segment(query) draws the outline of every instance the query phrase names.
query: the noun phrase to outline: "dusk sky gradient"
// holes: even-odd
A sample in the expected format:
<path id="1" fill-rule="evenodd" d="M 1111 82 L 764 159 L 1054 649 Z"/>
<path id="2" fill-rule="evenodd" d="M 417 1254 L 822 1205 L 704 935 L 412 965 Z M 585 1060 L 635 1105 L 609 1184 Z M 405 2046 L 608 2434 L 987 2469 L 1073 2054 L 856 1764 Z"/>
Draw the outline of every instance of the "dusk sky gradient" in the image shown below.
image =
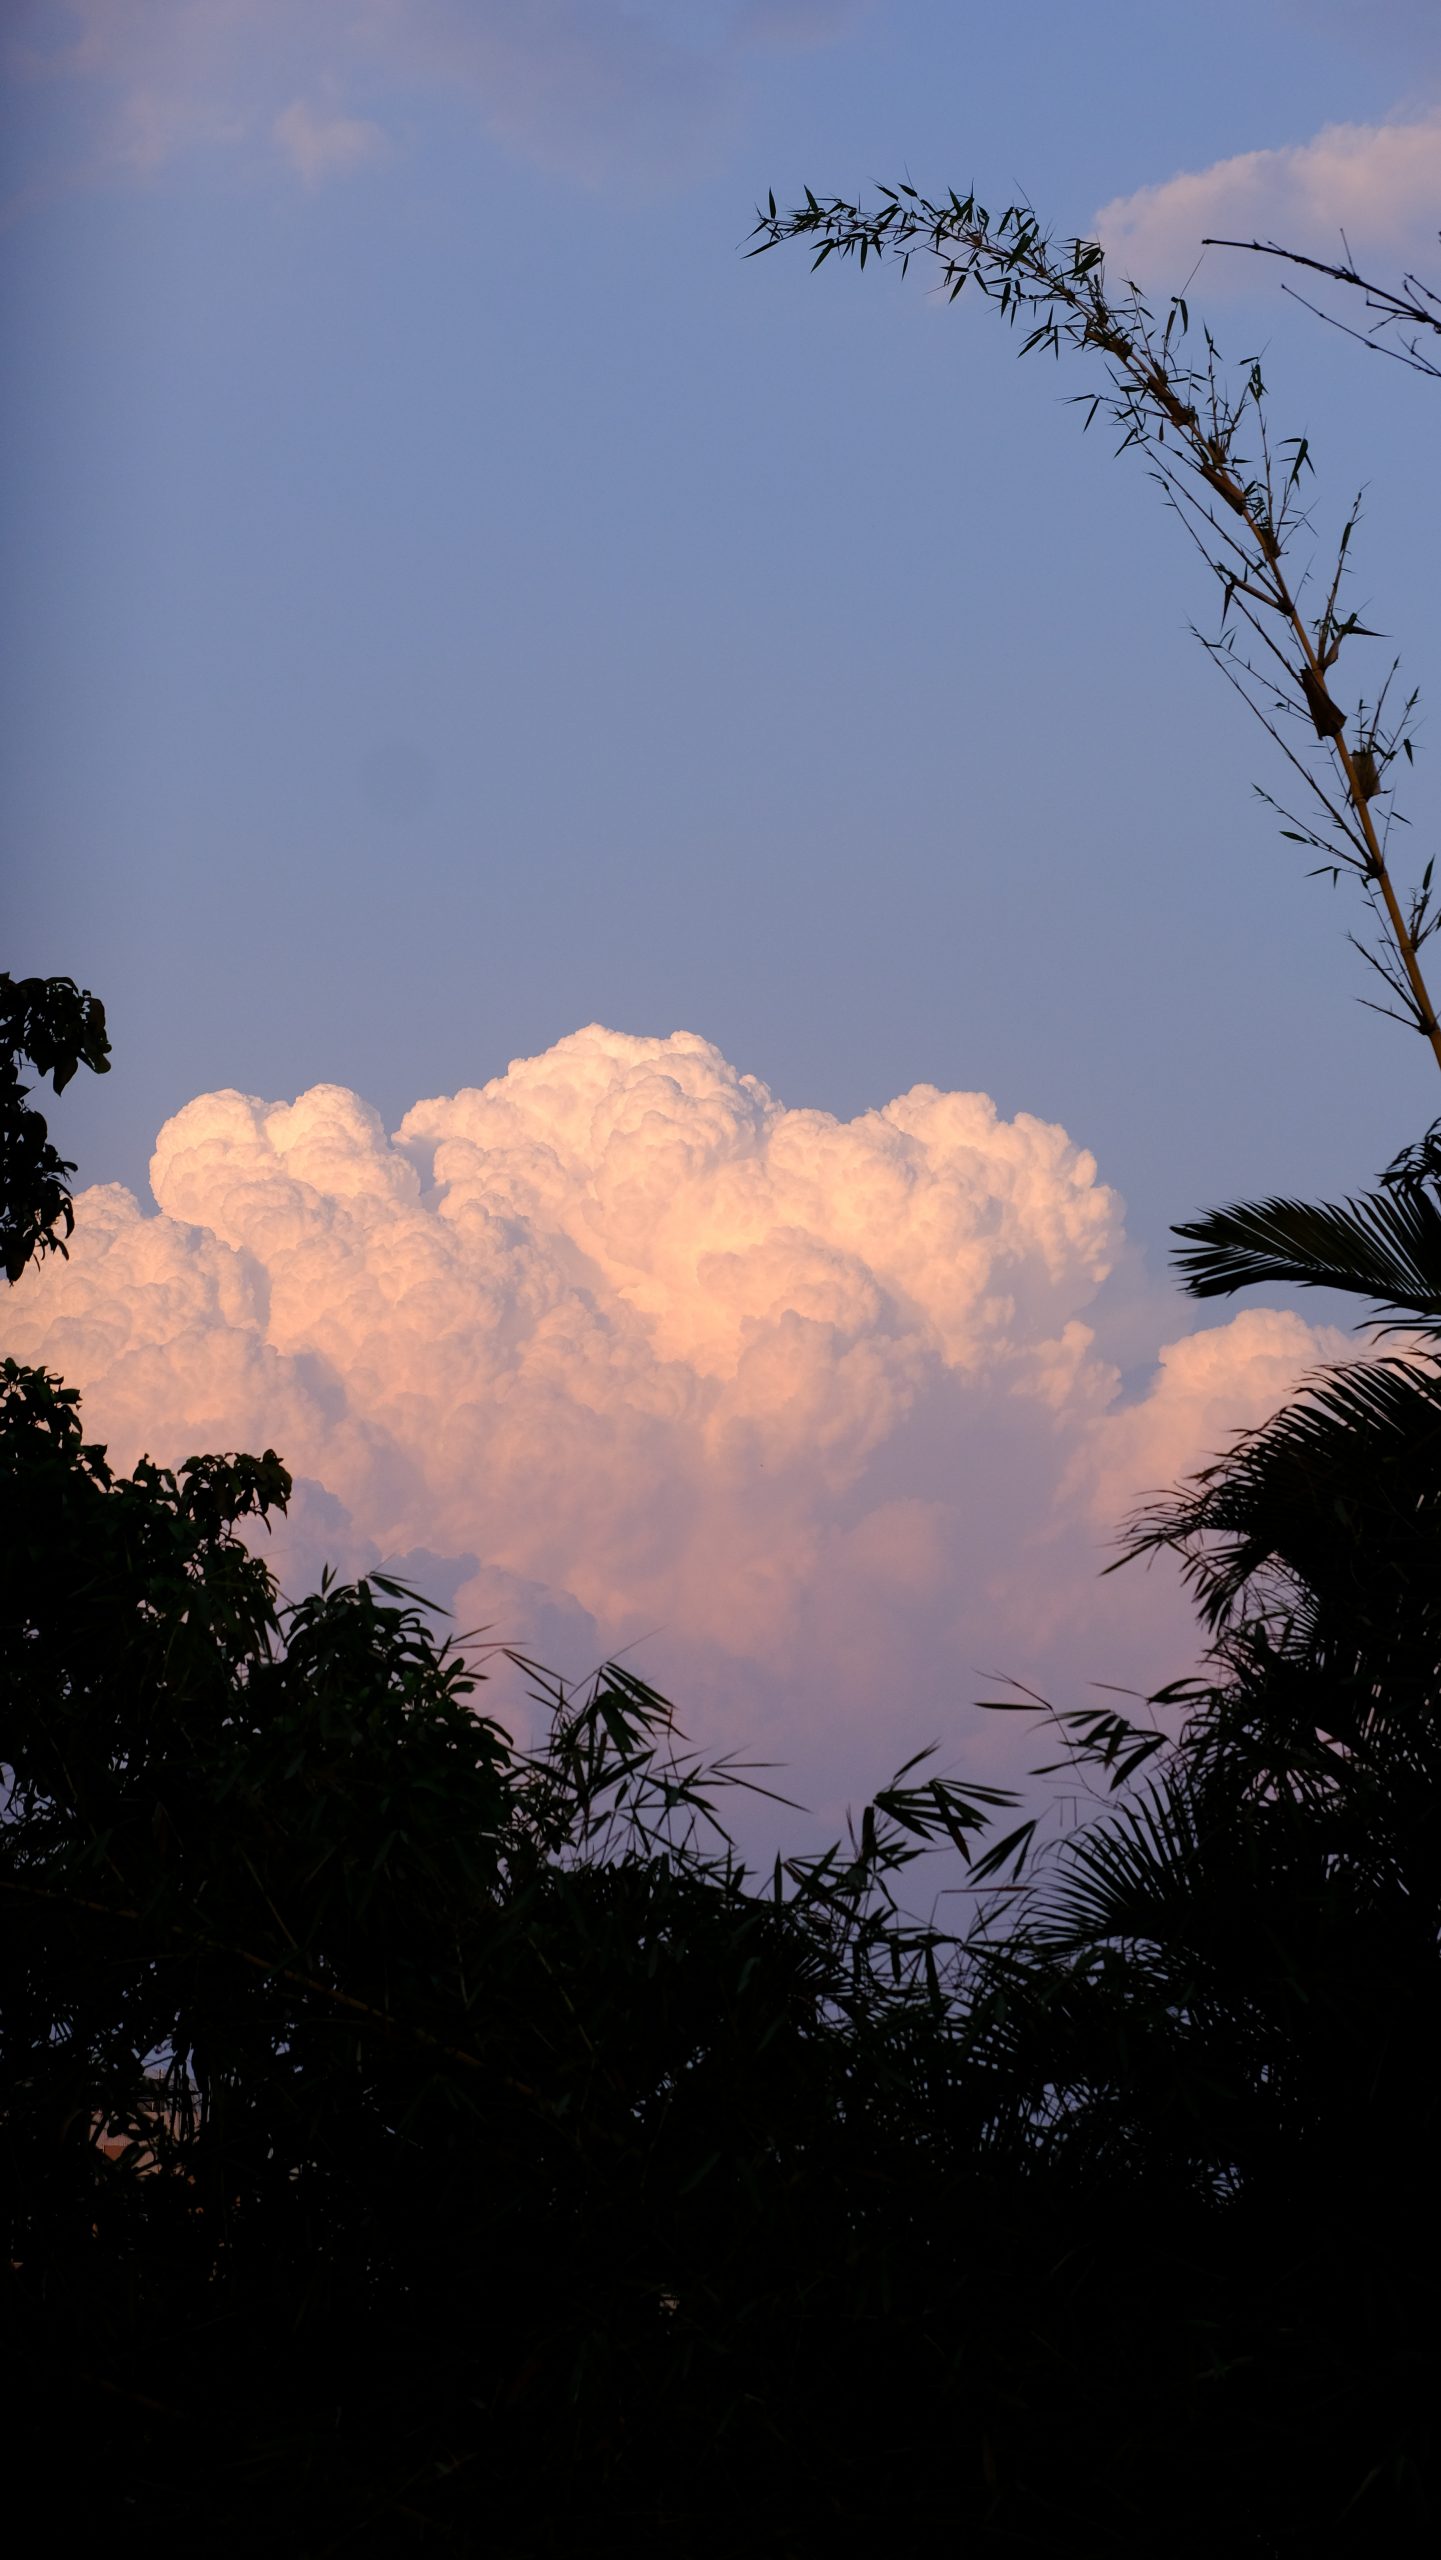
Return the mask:
<path id="1" fill-rule="evenodd" d="M 65 1369 L 117 1451 L 273 1438 L 307 1478 L 290 1564 L 419 1554 L 460 1611 L 562 1651 L 629 1641 L 709 1743 L 769 1743 L 822 1801 L 886 1775 L 895 1750 L 930 1738 L 1002 1765 L 966 1704 L 987 1679 L 1158 1681 L 1186 1666 L 1186 1618 L 1156 1578 L 1095 1579 L 1110 1527 L 1133 1495 L 1259 1417 L 1336 1337 L 1320 1304 L 1225 1323 L 1178 1299 L 1165 1273 L 1170 1222 L 1254 1189 L 1356 1189 L 1436 1112 L 1424 1046 L 1364 1011 L 1344 900 L 1309 882 L 1249 784 L 1279 777 L 1186 628 L 1210 611 L 1203 572 L 1139 471 L 1064 405 L 1084 377 L 1029 361 L 984 308 L 943 309 L 922 278 L 739 256 L 757 199 L 897 178 L 1030 198 L 1062 232 L 1102 230 L 1160 295 L 1187 283 L 1204 229 L 1234 225 L 1435 273 L 1441 208 L 1441 19 L 1421 1 L 1215 0 L 1207 12 L 1114 0 L 976 9 L 955 0 L 334 0 L 23 0 L 5 18 L 0 313 L 5 338 L 3 804 L 10 968 L 72 974 L 106 997 L 117 1064 L 66 1094 L 55 1132 L 102 1196 L 70 1268 L 28 1279 L 7 1308 L 6 1346 Z M 1229 352 L 1264 347 L 1277 427 L 1312 435 L 1322 535 L 1366 486 L 1355 599 L 1423 689 L 1422 753 L 1407 806 L 1422 853 L 1436 821 L 1436 388 L 1365 357 L 1280 298 L 1275 275 L 1211 252 L 1188 288 Z M 230 1091 L 297 1108 L 279 1121 L 204 1099 Z"/>

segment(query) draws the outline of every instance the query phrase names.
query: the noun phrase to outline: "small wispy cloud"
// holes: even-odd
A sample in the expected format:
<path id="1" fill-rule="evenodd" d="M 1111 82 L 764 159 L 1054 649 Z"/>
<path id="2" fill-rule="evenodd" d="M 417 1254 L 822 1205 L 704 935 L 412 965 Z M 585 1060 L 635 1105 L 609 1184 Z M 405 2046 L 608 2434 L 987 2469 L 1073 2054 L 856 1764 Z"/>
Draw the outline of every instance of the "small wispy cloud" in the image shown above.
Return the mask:
<path id="1" fill-rule="evenodd" d="M 198 152 L 263 166 L 274 154 L 309 187 L 382 163 L 395 149 L 374 113 L 377 95 L 415 105 L 439 93 L 464 103 L 481 128 L 520 157 L 576 180 L 624 183 L 683 175 L 743 104 L 756 65 L 778 49 L 811 50 L 842 42 L 867 14 L 873 0 L 709 0 L 705 8 L 678 8 L 672 0 L 346 0 L 104 0 L 27 0 L 23 28 L 0 32 L 0 68 L 31 97 L 43 92 L 67 161 L 93 180 L 144 180 Z"/>
<path id="2" fill-rule="evenodd" d="M 1338 250 L 1343 232 L 1356 254 L 1410 260 L 1423 252 L 1441 225 L 1441 106 L 1403 120 L 1331 124 L 1301 143 L 1238 154 L 1114 199 L 1098 210 L 1092 227 L 1116 265 L 1148 287 L 1179 286 L 1193 269 L 1207 237 L 1273 240 L 1323 257 Z M 1226 269 L 1213 257 L 1207 268 L 1208 290 L 1225 281 Z M 1240 262 L 1233 281 L 1242 289 L 1250 280 Z"/>
<path id="3" fill-rule="evenodd" d="M 306 185 L 312 187 L 384 162 L 391 156 L 393 145 L 384 128 L 369 120 L 318 111 L 303 99 L 296 99 L 277 116 L 271 131 L 282 155 Z"/>

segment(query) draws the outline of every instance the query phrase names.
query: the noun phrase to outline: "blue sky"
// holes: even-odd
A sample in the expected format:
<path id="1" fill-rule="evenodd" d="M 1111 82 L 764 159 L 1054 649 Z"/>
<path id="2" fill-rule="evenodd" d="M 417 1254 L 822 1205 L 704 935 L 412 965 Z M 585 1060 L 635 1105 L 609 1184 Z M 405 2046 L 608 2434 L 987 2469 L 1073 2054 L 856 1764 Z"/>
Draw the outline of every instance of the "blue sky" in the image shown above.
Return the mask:
<path id="1" fill-rule="evenodd" d="M 1025 191 L 1066 229 L 1139 184 L 1432 97 L 1415 11 L 1352 13 L 1271 5 L 1184 9 L 884 5 L 450 13 L 515 19 L 538 54 L 592 45 L 537 103 L 398 44 L 347 53 L 327 8 L 254 18 L 175 109 L 173 148 L 137 167 L 106 146 L 175 9 L 139 7 L 106 75 L 10 76 L 14 187 L 0 258 L 13 390 L 7 416 L 5 820 L 21 966 L 79 972 L 111 1001 L 121 1070 L 68 1119 L 88 1172 L 138 1177 L 160 1118 L 210 1083 L 287 1093 L 319 1075 L 358 1084 L 383 1110 L 488 1074 L 593 1016 L 632 1031 L 696 1027 L 789 1098 L 850 1112 L 925 1076 L 1058 1117 L 1095 1149 L 1149 1244 L 1198 1200 L 1260 1180 L 1359 1180 L 1428 1106 L 1422 1062 L 1356 1008 L 1334 900 L 1304 888 L 1247 787 L 1267 761 L 1186 637 L 1200 584 L 1138 476 L 1077 437 L 1060 378 L 1022 369 L 985 313 L 942 313 L 896 281 L 737 258 L 756 194 L 896 174 Z M 1437 567 L 1434 515 L 1420 508 L 1435 402 L 1286 317 L 1274 299 L 1215 313 L 1227 340 L 1271 339 L 1278 411 L 1314 432 L 1330 503 L 1369 481 L 1365 583 L 1423 679 Z M 328 112 L 393 135 L 388 155 L 307 186 L 269 141 L 269 117 L 311 86 Z M 37 53 L 82 22 L 35 6 L 18 16 Z M 687 84 L 647 28 L 690 35 Z"/>
<path id="2" fill-rule="evenodd" d="M 60 1130 L 83 1175 L 139 1192 L 160 1124 L 220 1087 L 285 1103 L 317 1082 L 353 1089 L 392 1131 L 416 1102 L 494 1078 L 594 1021 L 644 1041 L 685 1029 L 791 1107 L 852 1117 L 924 1082 L 1061 1124 L 1127 1206 L 1101 1342 L 1132 1386 L 1196 1316 L 1165 1295 L 1169 1222 L 1250 1188 L 1360 1185 L 1436 1110 L 1422 1045 L 1363 1011 L 1343 900 L 1311 882 L 1249 789 L 1277 775 L 1187 630 L 1208 606 L 1201 573 L 1142 477 L 1064 404 L 1081 377 L 1029 362 L 984 309 L 943 310 L 916 279 L 740 256 L 756 199 L 898 177 L 1026 195 L 1067 234 L 1115 200 L 1248 155 L 1245 202 L 1326 252 L 1341 214 L 1385 274 L 1425 255 L 1441 205 L 1441 44 L 1428 6 L 1215 0 L 1209 9 L 1033 0 L 1001 11 L 912 0 L 749 0 L 625 7 L 620 0 L 23 0 L 6 19 L 0 315 L 11 361 L 3 443 L 3 823 L 11 968 L 79 976 L 110 1006 L 116 1072 L 66 1096 Z M 1322 530 L 1367 486 L 1356 598 L 1435 695 L 1435 387 L 1366 359 L 1280 298 L 1273 277 L 1212 256 L 1191 289 L 1228 349 L 1264 348 L 1278 427 L 1312 435 Z M 894 1444 L 865 1534 L 903 1592 L 906 1520 L 928 1554 L 945 1460 Z M 656 1574 L 613 1604 L 542 1542 L 501 1557 L 514 1585 L 632 1633 Z M 1157 1466 L 1231 1415 L 1199 1381 L 1213 1344 L 1161 1383 L 1189 1423 L 1124 1446 Z M 375 1503 L 365 1534 L 475 1561 L 469 1531 Z M 259 1253 L 241 1213 L 174 1178 L 166 1213 Z M 1137 232 L 1161 293 L 1185 281 L 1172 191 Z M 1316 1343 L 1229 1335 L 1254 1397 Z M 172 1428 L 272 1434 L 261 1407 L 210 1408 L 197 1386 Z M 1409 807 L 1423 854 L 1437 814 L 1432 714 Z M 101 1357 L 72 1307 L 63 1361 L 103 1403 Z M 355 1182 L 397 1198 L 395 1169 L 347 1122 Z M 317 1541 L 362 1521 L 358 1476 L 315 1512 Z M 709 1067 L 690 1101 L 701 1116 L 742 1109 Z M 619 1093 L 652 1067 L 623 1045 L 604 1068 Z M 1011 1454 L 1017 1520 L 1041 1461 Z M 1018 1256 L 1052 1251 L 1027 1207 Z"/>

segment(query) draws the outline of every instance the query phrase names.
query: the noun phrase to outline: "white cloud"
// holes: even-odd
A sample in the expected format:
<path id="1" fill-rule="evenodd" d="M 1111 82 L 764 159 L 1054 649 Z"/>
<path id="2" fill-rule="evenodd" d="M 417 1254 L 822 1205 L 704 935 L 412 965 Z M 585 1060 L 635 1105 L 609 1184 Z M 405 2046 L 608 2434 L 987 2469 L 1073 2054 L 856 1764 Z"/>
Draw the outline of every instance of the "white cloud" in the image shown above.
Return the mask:
<path id="1" fill-rule="evenodd" d="M 1358 1356 L 1356 1337 L 1333 1327 L 1313 1326 L 1291 1311 L 1249 1307 L 1223 1326 L 1191 1334 L 1161 1347 L 1154 1381 L 1144 1401 L 1105 1416 L 1078 1457 L 1071 1481 L 1084 1490 L 1097 1522 L 1114 1523 L 1142 1496 L 1165 1488 L 1195 1464 L 1224 1449 L 1237 1432 L 1260 1424 L 1276 1411 L 1309 1368 Z"/>
<path id="2" fill-rule="evenodd" d="M 1122 271 L 1153 287 L 1179 287 L 1195 266 L 1205 236 L 1270 240 L 1325 258 L 1338 252 L 1343 231 L 1356 254 L 1404 261 L 1423 253 L 1441 226 L 1441 107 L 1415 117 L 1372 124 L 1332 124 L 1304 143 L 1241 154 L 1112 200 L 1097 213 L 1092 227 Z M 1246 261 L 1210 253 L 1205 273 L 1208 292 L 1230 282 L 1240 289 L 1254 282 Z"/>
<path id="3" fill-rule="evenodd" d="M 382 127 L 368 120 L 315 111 L 304 99 L 296 99 L 277 116 L 272 131 L 282 154 L 306 184 L 313 187 L 333 177 L 343 176 L 387 160 L 393 147 Z"/>
<path id="4" fill-rule="evenodd" d="M 415 1578 L 454 1591 L 456 1613 L 580 1673 L 602 1652 L 650 1638 L 638 1660 L 718 1748 L 742 1743 L 795 1765 L 807 1793 L 843 1796 L 937 1733 L 978 1767 L 1013 1764 L 1023 1738 L 971 1711 L 996 1671 L 1077 1693 L 1091 1677 L 1159 1679 L 1186 1667 L 1187 1621 L 1162 1580 L 1097 1583 L 1109 1531 L 1134 1495 L 1262 1416 L 1331 1344 L 1297 1317 L 1251 1313 L 1166 1349 L 1154 1393 L 1125 1410 L 1085 1317 L 1123 1242 L 1118 1202 L 1064 1130 L 1024 1114 L 1002 1120 L 987 1097 L 920 1087 L 850 1122 L 784 1106 L 695 1035 L 635 1039 L 592 1026 L 480 1088 L 416 1105 L 392 1139 L 355 1094 L 322 1085 L 286 1105 L 223 1092 L 194 1101 L 162 1129 L 151 1168 L 158 1215 L 113 1185 L 81 1195 L 71 1259 L 28 1275 L 7 1301 L 7 1349 L 58 1368 L 85 1393 L 87 1424 L 126 1465 L 144 1448 L 173 1463 L 200 1446 L 278 1446 L 302 1483 L 277 1552 L 286 1584 L 299 1589 L 327 1558 L 348 1571 L 423 1554 Z"/>

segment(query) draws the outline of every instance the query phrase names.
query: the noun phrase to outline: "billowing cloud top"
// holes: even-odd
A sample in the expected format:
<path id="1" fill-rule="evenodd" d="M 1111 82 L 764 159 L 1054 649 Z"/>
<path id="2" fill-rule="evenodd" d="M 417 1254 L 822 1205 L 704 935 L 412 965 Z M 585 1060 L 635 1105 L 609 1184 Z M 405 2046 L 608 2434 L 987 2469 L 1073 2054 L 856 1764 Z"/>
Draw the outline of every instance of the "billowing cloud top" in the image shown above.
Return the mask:
<path id="1" fill-rule="evenodd" d="M 278 1445 L 303 1483 L 278 1559 L 293 1586 L 328 1558 L 347 1570 L 403 1559 L 459 1613 L 580 1673 L 599 1655 L 657 1630 L 641 1661 L 716 1744 L 765 1743 L 828 1790 L 879 1777 L 904 1745 L 965 1726 L 979 1667 L 1116 1675 L 1117 1662 L 1070 1660 L 1094 1621 L 1101 1499 L 1118 1504 L 1269 1408 L 1328 1342 L 1294 1317 L 1249 1316 L 1171 1348 L 1152 1398 L 1124 1411 L 1082 1316 L 1122 1245 L 1118 1203 L 1062 1129 L 1024 1114 L 1006 1122 L 986 1097 L 920 1087 L 849 1122 L 783 1105 L 694 1034 L 638 1039 L 592 1025 L 480 1088 L 415 1105 L 392 1138 L 353 1092 L 322 1084 L 288 1105 L 223 1091 L 194 1100 L 161 1130 L 151 1169 L 158 1216 L 113 1185 L 81 1195 L 71 1259 L 27 1276 L 7 1306 L 7 1348 L 57 1368 L 85 1392 L 88 1426 L 127 1464 L 145 1447 L 172 1463 L 197 1446 Z"/>

